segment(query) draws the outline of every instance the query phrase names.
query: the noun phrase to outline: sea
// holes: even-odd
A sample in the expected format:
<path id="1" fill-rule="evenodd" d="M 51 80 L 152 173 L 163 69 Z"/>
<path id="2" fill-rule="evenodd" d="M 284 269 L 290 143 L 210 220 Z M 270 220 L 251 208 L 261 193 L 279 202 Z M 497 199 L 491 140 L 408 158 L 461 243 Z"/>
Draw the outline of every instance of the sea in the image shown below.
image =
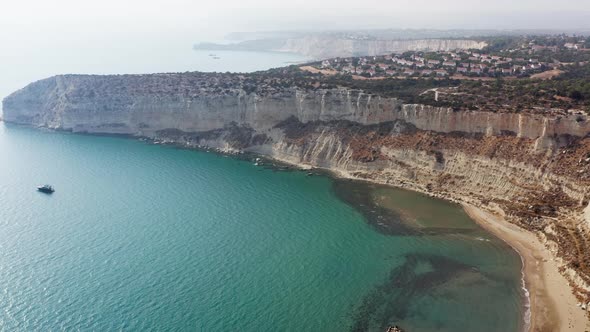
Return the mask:
<path id="1" fill-rule="evenodd" d="M 328 174 L 309 175 L 305 172 L 281 167 L 255 165 L 251 157 L 236 158 L 205 151 L 189 150 L 127 138 L 71 134 L 0 123 L 0 329 L 13 331 L 384 331 L 395 324 L 410 332 L 443 331 L 522 331 L 526 312 L 520 257 L 512 248 L 474 223 L 458 205 L 416 193 L 391 187 L 334 178 Z M 252 71 L 304 61 L 301 56 L 271 53 L 195 51 L 195 65 L 185 70 L 226 71 Z M 49 183 L 57 190 L 51 195 L 36 192 L 36 186 Z"/>

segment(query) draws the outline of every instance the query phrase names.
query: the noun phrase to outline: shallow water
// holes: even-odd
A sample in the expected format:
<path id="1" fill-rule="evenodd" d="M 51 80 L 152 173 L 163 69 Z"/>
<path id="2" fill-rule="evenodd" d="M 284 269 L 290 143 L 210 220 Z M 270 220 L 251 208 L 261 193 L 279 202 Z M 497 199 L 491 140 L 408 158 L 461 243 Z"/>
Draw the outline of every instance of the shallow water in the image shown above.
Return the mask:
<path id="1" fill-rule="evenodd" d="M 474 223 L 458 205 L 409 191 L 378 185 L 362 184 L 341 180 L 335 183 L 336 192 L 343 199 L 359 209 L 371 227 L 377 231 L 398 238 L 397 263 L 391 270 L 387 279 L 366 296 L 357 313 L 356 323 L 363 331 L 366 327 L 383 326 L 383 321 L 396 322 L 410 331 L 479 331 L 522 330 L 523 302 L 521 285 L 518 280 L 521 276 L 521 258 L 503 242 Z"/>
<path id="2" fill-rule="evenodd" d="M 252 163 L 203 152 L 183 150 L 121 138 L 85 136 L 44 131 L 0 124 L 0 280 L 3 309 L 0 313 L 0 326 L 7 330 L 178 330 L 219 331 L 223 330 L 258 331 L 296 330 L 301 331 L 381 330 L 389 324 L 398 324 L 410 331 L 516 331 L 521 325 L 520 261 L 515 251 L 474 224 L 458 206 L 410 192 L 317 176 L 308 177 L 304 172 L 284 172 L 256 167 Z M 39 194 L 34 187 L 47 182 L 56 186 L 54 195 Z"/>

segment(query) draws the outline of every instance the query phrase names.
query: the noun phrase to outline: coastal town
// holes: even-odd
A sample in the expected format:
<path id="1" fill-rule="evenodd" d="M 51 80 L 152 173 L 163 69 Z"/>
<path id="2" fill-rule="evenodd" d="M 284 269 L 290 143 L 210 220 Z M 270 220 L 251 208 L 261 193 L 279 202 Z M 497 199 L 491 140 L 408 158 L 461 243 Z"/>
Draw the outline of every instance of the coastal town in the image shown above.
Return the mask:
<path id="1" fill-rule="evenodd" d="M 527 78 L 551 70 L 558 70 L 562 67 L 572 63 L 562 60 L 564 54 L 590 53 L 590 40 L 580 38 L 569 41 L 565 40 L 561 43 L 548 43 L 544 40 L 533 40 L 525 41 L 517 47 L 495 51 L 491 50 L 463 50 L 430 52 L 426 51 L 409 51 L 403 53 L 369 57 L 336 58 L 328 59 L 312 64 L 312 67 L 327 74 L 355 75 L 359 78 L 444 77 L 459 79 L 480 78 Z M 562 55 L 555 58 L 551 55 Z"/>
<path id="2" fill-rule="evenodd" d="M 590 38 L 559 36 L 516 37 L 501 37 L 486 41 L 487 46 L 481 49 L 428 52 L 424 51 L 410 51 L 379 56 L 344 57 L 328 59 L 300 65 L 297 69 L 300 75 L 283 71 L 283 76 L 297 78 L 298 86 L 309 88 L 349 87 L 382 96 L 399 98 L 407 103 L 447 107 L 457 110 L 476 110 L 496 112 L 551 114 L 555 115 L 578 114 L 590 114 L 590 83 L 586 80 L 590 72 Z"/>

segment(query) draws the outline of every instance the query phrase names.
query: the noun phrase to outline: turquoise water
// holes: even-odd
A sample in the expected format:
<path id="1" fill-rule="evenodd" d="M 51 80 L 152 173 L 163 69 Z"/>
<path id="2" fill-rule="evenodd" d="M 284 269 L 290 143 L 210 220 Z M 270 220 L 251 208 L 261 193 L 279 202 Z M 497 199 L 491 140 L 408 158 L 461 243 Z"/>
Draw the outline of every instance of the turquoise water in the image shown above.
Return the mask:
<path id="1" fill-rule="evenodd" d="M 477 227 L 457 206 L 405 191 L 331 179 L 327 177 L 259 168 L 249 162 L 207 153 L 146 144 L 132 139 L 75 135 L 37 130 L 0 124 L 0 326 L 6 330 L 48 330 L 299 331 L 383 330 L 388 324 L 398 324 L 410 331 L 516 331 L 521 325 L 520 258 L 506 245 Z M 37 193 L 35 186 L 48 182 L 58 190 L 52 195 Z"/>

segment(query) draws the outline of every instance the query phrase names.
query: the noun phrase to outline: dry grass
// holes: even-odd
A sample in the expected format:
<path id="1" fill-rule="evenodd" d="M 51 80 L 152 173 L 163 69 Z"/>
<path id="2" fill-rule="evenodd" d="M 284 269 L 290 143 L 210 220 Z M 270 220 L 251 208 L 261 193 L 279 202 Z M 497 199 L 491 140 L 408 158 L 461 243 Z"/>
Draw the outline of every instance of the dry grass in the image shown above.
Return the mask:
<path id="1" fill-rule="evenodd" d="M 532 75 L 531 78 L 534 79 L 541 79 L 543 80 L 552 79 L 562 74 L 564 72 L 563 71 L 556 69 L 552 70 L 551 70 L 536 74 Z"/>
<path id="2" fill-rule="evenodd" d="M 334 75 L 338 74 L 338 71 L 331 69 L 319 69 L 312 66 L 300 66 L 302 67 L 298 67 L 303 71 L 305 71 L 310 72 L 315 74 L 318 73 L 325 75 Z"/>

